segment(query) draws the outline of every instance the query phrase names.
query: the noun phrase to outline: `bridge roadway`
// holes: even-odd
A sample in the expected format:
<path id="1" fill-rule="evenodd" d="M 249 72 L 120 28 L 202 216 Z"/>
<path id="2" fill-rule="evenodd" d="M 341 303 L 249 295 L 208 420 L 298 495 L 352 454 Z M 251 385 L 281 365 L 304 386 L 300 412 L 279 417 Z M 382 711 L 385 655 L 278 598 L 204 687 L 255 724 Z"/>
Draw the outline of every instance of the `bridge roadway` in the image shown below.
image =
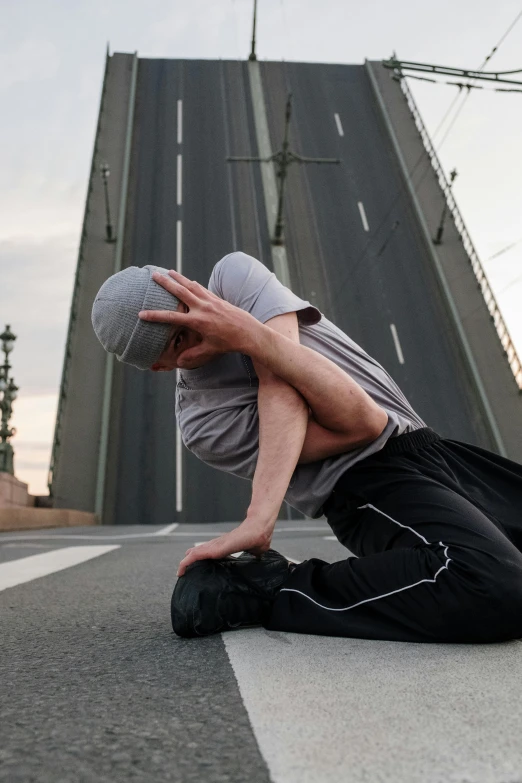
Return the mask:
<path id="1" fill-rule="evenodd" d="M 316 305 L 387 369 L 421 417 L 441 435 L 493 448 L 439 289 L 435 273 L 410 204 L 405 195 L 399 171 L 363 66 L 260 62 L 272 150 L 281 145 L 287 91 L 293 92 L 293 114 L 290 136 L 291 148 L 304 156 L 341 157 L 342 165 L 293 165 L 286 190 L 287 248 L 293 290 Z M 226 162 L 227 155 L 257 155 L 247 63 L 140 59 L 139 65 L 123 264 L 174 266 L 206 286 L 213 265 L 225 254 L 239 248 L 272 267 L 259 165 Z M 112 448 L 107 484 L 117 512 L 107 516 L 116 523 L 162 524 L 235 518 L 249 502 L 249 483 L 205 466 L 183 448 L 183 509 L 176 514 L 176 427 L 174 415 L 175 373 L 155 375 L 120 366 L 113 403 Z M 176 221 L 182 222 L 181 258 L 176 253 Z M 178 143 L 178 101 L 182 101 L 182 141 Z M 182 161 L 181 200 L 178 205 L 178 155 Z M 302 515 L 284 506 L 288 519 Z"/>
<path id="2" fill-rule="evenodd" d="M 176 566 L 187 547 L 231 526 L 219 524 L 210 526 L 72 528 L 0 535 L 0 596 L 2 680 L 0 698 L 0 780 L 9 783 L 115 783 L 139 782 L 210 783 L 385 783 L 516 783 L 521 780 L 522 642 L 485 645 L 410 644 L 275 633 L 256 627 L 195 640 L 181 640 L 170 631 L 169 604 Z M 274 538 L 274 547 L 297 561 L 314 555 L 332 561 L 347 554 L 323 522 L 281 520 Z"/>

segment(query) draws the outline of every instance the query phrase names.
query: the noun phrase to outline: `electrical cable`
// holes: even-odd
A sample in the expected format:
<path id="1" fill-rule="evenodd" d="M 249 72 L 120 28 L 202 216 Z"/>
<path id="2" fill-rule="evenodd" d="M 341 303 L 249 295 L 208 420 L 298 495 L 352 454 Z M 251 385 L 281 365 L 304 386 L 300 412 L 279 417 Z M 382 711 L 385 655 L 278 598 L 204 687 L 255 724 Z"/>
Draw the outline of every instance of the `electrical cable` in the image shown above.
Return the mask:
<path id="1" fill-rule="evenodd" d="M 352 266 L 349 273 L 336 285 L 339 292 L 338 296 L 334 298 L 334 304 L 339 297 L 343 284 L 352 278 L 364 260 L 374 240 L 377 240 L 379 233 L 386 222 L 395 206 L 402 196 L 407 186 L 407 182 L 411 181 L 420 163 L 424 160 L 425 164 L 425 169 L 416 186 L 418 190 L 426 175 L 431 169 L 431 159 L 425 160 L 426 156 L 426 152 L 425 148 L 410 171 L 406 173 L 406 181 L 401 182 L 399 188 L 388 209 L 376 229 L 368 240 L 361 253 Z M 515 25 L 522 16 L 521 10 L 500 40 L 485 59 L 480 69 L 482 70 Z M 459 92 L 456 97 L 451 103 L 433 135 L 434 139 L 461 93 Z M 397 227 L 397 221 L 395 221 L 385 239 L 377 257 L 380 256 L 383 250 L 388 244 L 389 240 Z M 448 136 L 449 128 L 443 139 L 444 140 Z M 453 120 L 450 127 L 454 124 Z"/>
<path id="2" fill-rule="evenodd" d="M 503 35 L 500 40 L 493 48 L 482 64 L 477 70 L 479 72 L 483 71 L 486 65 L 498 50 L 499 47 L 522 16 L 522 9 Z M 438 152 L 446 139 L 450 131 L 453 127 L 463 108 L 470 95 L 471 91 L 469 89 L 460 105 L 460 106 L 457 110 L 442 139 L 437 148 Z M 472 79 L 472 82 L 477 80 Z"/>
<path id="3" fill-rule="evenodd" d="M 494 254 L 487 259 L 486 259 L 485 263 L 486 263 L 494 259 L 515 247 L 516 246 L 521 242 L 522 242 L 522 238 L 520 238 L 520 239 L 510 244 Z"/>

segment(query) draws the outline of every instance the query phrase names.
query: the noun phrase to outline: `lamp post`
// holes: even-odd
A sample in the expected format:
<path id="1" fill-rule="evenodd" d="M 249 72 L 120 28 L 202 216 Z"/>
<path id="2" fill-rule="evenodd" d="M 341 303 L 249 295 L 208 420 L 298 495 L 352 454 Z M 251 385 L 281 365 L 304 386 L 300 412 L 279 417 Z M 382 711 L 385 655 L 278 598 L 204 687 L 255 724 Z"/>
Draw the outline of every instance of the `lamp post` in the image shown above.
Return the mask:
<path id="1" fill-rule="evenodd" d="M 110 243 L 115 241 L 115 236 L 114 238 L 110 210 L 110 205 L 108 189 L 108 179 L 110 175 L 110 169 L 108 164 L 105 162 L 101 164 L 100 168 L 104 189 L 104 193 L 106 217 L 106 241 Z"/>
<path id="2" fill-rule="evenodd" d="M 445 199 L 443 210 L 441 217 L 440 223 L 437 230 L 436 235 L 433 241 L 436 246 L 442 244 L 442 239 L 447 211 L 447 200 Z M 457 175 L 456 169 L 450 172 L 450 178 L 449 187 L 451 188 L 453 182 Z"/>
<path id="3" fill-rule="evenodd" d="M 13 378 L 9 376 L 9 371 L 12 367 L 9 363 L 9 354 L 12 350 L 14 341 L 16 337 L 11 331 L 9 325 L 6 325 L 5 331 L 0 336 L 2 347 L 4 354 L 4 363 L 0 367 L 0 393 L 1 397 L 0 402 L 1 417 L 0 438 L 0 473 L 4 472 L 14 475 L 13 446 L 9 443 L 9 439 L 16 433 L 15 429 L 9 427 L 9 423 L 12 413 L 12 403 L 16 399 L 18 388 L 15 384 Z"/>

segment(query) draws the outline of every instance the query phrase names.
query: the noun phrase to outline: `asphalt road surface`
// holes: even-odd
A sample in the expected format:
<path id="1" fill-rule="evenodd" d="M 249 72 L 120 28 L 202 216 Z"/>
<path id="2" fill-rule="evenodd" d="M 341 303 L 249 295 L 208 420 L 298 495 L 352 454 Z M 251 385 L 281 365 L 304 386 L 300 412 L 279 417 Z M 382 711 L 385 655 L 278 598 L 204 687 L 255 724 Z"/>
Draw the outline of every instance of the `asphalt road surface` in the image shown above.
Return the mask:
<path id="1" fill-rule="evenodd" d="M 429 252 L 424 242 L 364 67 L 348 65 L 267 62 L 260 64 L 271 145 L 274 153 L 282 144 L 287 93 L 293 91 L 290 149 L 303 156 L 342 159 L 339 165 L 294 164 L 289 170 L 285 197 L 286 245 L 292 290 L 315 305 L 388 370 L 420 417 L 443 436 L 493 449 L 474 390 L 465 373 L 461 347 L 454 335 Z M 226 161 L 228 156 L 258 155 L 247 62 L 140 59 L 136 95 L 123 266 L 152 264 L 177 269 L 206 286 L 214 264 L 225 254 L 238 249 L 253 255 L 273 269 L 259 164 Z M 120 524 L 162 524 L 236 518 L 249 503 L 247 482 L 208 467 L 186 450 L 176 452 L 176 425 L 174 413 L 175 373 L 143 373 L 129 366 L 117 367 L 111 443 L 118 444 L 109 462 L 107 482 L 116 509 L 105 519 Z M 176 480 L 180 474 L 182 505 L 176 513 Z M 286 507 L 289 520 L 303 515 Z"/>
<path id="2" fill-rule="evenodd" d="M 520 642 L 486 645 L 409 644 L 267 632 L 261 628 L 245 629 L 196 640 L 180 640 L 171 631 L 169 609 L 176 567 L 187 547 L 232 527 L 226 523 L 210 526 L 81 528 L 0 535 L 0 597 L 2 681 L 0 699 L 0 780 L 12 783 L 116 783 L 120 781 L 272 783 L 520 783 L 522 779 L 522 646 Z M 274 547 L 296 561 L 316 556 L 333 561 L 347 555 L 323 520 L 300 522 L 280 521 L 274 537 Z"/>

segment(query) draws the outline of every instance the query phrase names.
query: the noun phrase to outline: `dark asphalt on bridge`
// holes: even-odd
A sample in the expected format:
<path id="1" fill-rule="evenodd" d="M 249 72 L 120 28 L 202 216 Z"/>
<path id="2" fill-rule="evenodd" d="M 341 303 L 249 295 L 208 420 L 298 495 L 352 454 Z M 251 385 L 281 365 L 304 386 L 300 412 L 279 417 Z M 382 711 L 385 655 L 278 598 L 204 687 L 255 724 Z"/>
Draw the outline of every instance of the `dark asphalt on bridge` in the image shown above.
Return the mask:
<path id="1" fill-rule="evenodd" d="M 293 92 L 293 112 L 290 135 L 291 148 L 304 156 L 341 157 L 341 165 L 292 165 L 286 191 L 286 243 L 293 291 L 312 302 L 387 369 L 421 417 L 444 437 L 487 445 L 488 434 L 443 297 L 365 71 L 363 66 L 286 63 L 260 63 L 273 152 L 281 146 L 287 92 Z M 227 155 L 257 155 L 247 64 L 235 61 L 142 60 L 139 65 L 123 265 L 152 263 L 172 269 L 181 264 L 176 255 L 176 224 L 182 223 L 181 271 L 206 286 L 214 264 L 224 255 L 239 248 L 273 268 L 259 164 L 226 162 Z M 233 520 L 248 505 L 250 484 L 207 467 L 183 448 L 183 511 L 176 514 L 175 373 L 155 375 L 124 367 L 117 406 L 119 448 L 110 469 L 116 499 L 116 523 L 167 524 L 172 521 L 201 522 L 209 519 Z M 177 204 L 177 170 L 182 160 L 182 204 Z M 182 143 L 177 142 L 177 110 L 182 100 Z M 288 519 L 303 516 L 286 507 Z"/>

